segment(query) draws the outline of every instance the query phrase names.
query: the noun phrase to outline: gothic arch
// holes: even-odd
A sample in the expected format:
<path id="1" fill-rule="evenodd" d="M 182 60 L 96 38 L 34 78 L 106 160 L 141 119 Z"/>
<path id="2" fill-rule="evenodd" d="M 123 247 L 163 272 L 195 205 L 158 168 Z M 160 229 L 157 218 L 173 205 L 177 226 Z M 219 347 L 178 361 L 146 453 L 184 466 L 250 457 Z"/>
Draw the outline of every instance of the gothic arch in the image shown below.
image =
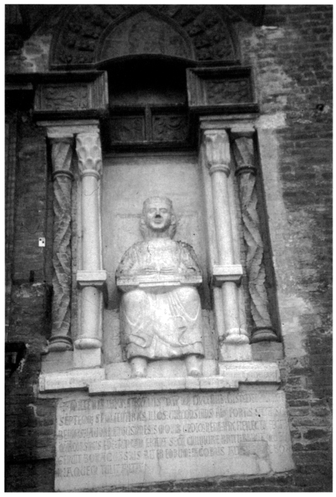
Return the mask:
<path id="1" fill-rule="evenodd" d="M 104 59 L 112 58 L 119 53 L 116 45 L 117 35 L 123 40 L 127 33 L 122 32 L 122 26 L 126 27 L 128 34 L 132 34 L 133 38 L 151 21 L 155 28 L 151 38 L 152 52 L 172 56 L 203 62 L 227 63 L 231 64 L 237 62 L 236 50 L 231 33 L 229 19 L 225 19 L 211 6 L 199 5 L 155 5 L 149 6 L 105 5 L 76 5 L 71 10 L 67 9 L 55 28 L 50 57 L 50 69 L 89 69 L 95 67 Z M 164 42 L 155 41 L 155 30 L 162 33 Z M 148 41 L 142 43 L 143 48 Z M 135 54 L 139 55 L 139 47 Z M 147 48 L 144 53 L 149 53 Z M 138 20 L 140 25 L 136 26 Z"/>
<path id="2" fill-rule="evenodd" d="M 96 61 L 100 62 L 118 57 L 137 55 L 162 55 L 195 60 L 195 56 L 193 46 L 189 38 L 176 22 L 152 9 L 153 8 L 143 7 L 122 16 L 120 20 L 110 23 L 101 36 L 96 53 Z"/>

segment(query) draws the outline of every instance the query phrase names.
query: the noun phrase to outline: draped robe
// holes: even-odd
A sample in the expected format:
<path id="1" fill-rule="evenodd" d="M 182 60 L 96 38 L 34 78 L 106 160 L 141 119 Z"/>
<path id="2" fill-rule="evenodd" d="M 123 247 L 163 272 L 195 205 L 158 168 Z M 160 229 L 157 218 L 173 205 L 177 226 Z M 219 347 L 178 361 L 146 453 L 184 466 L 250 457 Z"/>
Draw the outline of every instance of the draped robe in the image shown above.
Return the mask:
<path id="1" fill-rule="evenodd" d="M 116 273 L 118 286 L 124 291 L 121 303 L 121 320 L 123 339 L 126 345 L 127 358 L 138 357 L 145 357 L 149 359 L 176 358 L 191 354 L 204 355 L 202 339 L 202 323 L 200 299 L 196 286 L 201 280 L 201 273 L 197 263 L 195 254 L 191 246 L 182 242 L 176 242 L 168 238 L 160 238 L 137 243 L 126 251 L 120 263 Z M 145 268 L 150 268 L 148 274 L 144 275 Z M 126 281 L 129 285 L 122 285 Z"/>

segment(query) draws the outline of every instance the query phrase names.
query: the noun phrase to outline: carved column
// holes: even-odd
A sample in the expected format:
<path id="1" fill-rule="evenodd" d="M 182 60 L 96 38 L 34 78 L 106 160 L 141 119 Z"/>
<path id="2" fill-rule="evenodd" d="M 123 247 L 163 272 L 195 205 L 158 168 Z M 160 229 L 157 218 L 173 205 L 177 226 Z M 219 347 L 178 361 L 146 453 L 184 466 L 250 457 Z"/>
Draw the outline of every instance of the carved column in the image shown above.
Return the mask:
<path id="1" fill-rule="evenodd" d="M 236 164 L 236 174 L 238 178 L 239 190 L 244 238 L 247 249 L 246 260 L 246 268 L 248 280 L 248 285 L 251 302 L 251 313 L 254 325 L 252 332 L 251 342 L 268 341 L 277 341 L 277 335 L 272 327 L 271 320 L 268 308 L 268 298 L 265 283 L 266 276 L 264 262 L 264 248 L 260 228 L 260 222 L 257 208 L 258 200 L 256 188 L 256 178 L 257 170 L 254 164 L 254 147 L 253 140 L 254 128 L 238 128 L 232 130 L 233 143 L 232 148 Z"/>
<path id="2" fill-rule="evenodd" d="M 100 365 L 100 351 L 102 343 L 102 318 L 103 292 L 106 279 L 106 273 L 102 268 L 101 233 L 100 204 L 100 182 L 102 171 L 102 160 L 100 138 L 98 131 L 83 132 L 76 135 L 76 147 L 78 158 L 79 173 L 81 180 L 81 208 L 82 230 L 82 269 L 77 272 L 77 283 L 81 291 L 81 304 L 80 331 L 75 341 L 75 349 L 99 349 L 99 353 L 95 355 L 93 361 L 90 362 L 90 366 Z"/>
<path id="3" fill-rule="evenodd" d="M 73 175 L 71 171 L 71 167 L 73 151 L 72 147 L 73 139 L 72 137 L 56 138 L 50 139 L 52 150 L 51 155 L 52 159 L 54 194 L 53 206 L 54 210 L 53 264 L 54 271 L 53 278 L 52 325 L 52 330 L 49 347 L 49 351 L 62 351 L 72 349 L 72 341 L 70 335 L 70 314 L 71 292 L 71 194 Z"/>
<path id="4" fill-rule="evenodd" d="M 240 320 L 238 286 L 242 275 L 242 266 L 235 261 L 240 255 L 234 253 L 234 245 L 232 223 L 232 213 L 230 207 L 230 201 L 228 189 L 228 178 L 230 174 L 230 147 L 229 138 L 225 129 L 204 129 L 203 139 L 206 160 L 211 178 L 214 222 L 215 226 L 218 263 L 213 265 L 212 272 L 215 285 L 221 286 L 225 330 L 219 330 L 219 336 L 221 341 L 227 344 L 247 344 L 249 340 L 246 330 L 241 325 Z"/>

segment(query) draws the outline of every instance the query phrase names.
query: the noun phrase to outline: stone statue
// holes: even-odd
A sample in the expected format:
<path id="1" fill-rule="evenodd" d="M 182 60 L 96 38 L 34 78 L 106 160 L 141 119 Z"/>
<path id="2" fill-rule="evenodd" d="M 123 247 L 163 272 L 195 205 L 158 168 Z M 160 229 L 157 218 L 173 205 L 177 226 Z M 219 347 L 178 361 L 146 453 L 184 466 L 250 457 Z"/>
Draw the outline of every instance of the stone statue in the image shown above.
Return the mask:
<path id="1" fill-rule="evenodd" d="M 183 242 L 172 240 L 176 230 L 176 221 L 171 200 L 167 198 L 151 197 L 144 202 L 140 227 L 144 240 L 133 245 L 126 251 L 116 271 L 117 285 L 123 293 L 121 304 L 121 322 L 123 337 L 126 344 L 127 357 L 131 364 L 132 376 L 139 377 L 147 376 L 147 360 L 170 359 L 184 357 L 188 375 L 201 376 L 201 359 L 204 354 L 202 339 L 202 323 L 200 299 L 196 288 L 202 281 L 201 272 L 197 263 L 195 254 L 191 246 Z"/>

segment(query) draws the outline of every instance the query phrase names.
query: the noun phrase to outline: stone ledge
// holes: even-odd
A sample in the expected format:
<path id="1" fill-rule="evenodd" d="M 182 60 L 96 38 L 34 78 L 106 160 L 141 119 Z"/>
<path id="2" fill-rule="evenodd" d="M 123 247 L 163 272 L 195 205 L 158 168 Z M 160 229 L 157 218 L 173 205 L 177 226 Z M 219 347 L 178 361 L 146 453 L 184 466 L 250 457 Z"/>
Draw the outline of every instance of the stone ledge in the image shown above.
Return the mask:
<path id="1" fill-rule="evenodd" d="M 192 377 L 174 378 L 168 381 L 164 378 L 137 378 L 126 380 L 106 380 L 89 385 L 89 394 L 110 394 L 114 393 L 156 392 L 186 390 L 237 390 L 239 386 L 238 381 L 228 379 L 218 376 L 212 377 L 204 377 L 196 378 Z"/>
<path id="2" fill-rule="evenodd" d="M 41 374 L 39 380 L 39 388 L 40 392 L 49 392 L 61 390 L 87 390 L 89 385 L 95 382 L 105 380 L 105 370 L 102 368 L 96 368 L 94 369 L 76 370 L 60 373 Z"/>
<path id="3" fill-rule="evenodd" d="M 231 362 L 225 363 L 219 363 L 219 374 L 224 377 L 229 376 L 239 382 L 244 383 L 280 383 L 280 373 L 278 365 L 276 363 L 254 362 Z"/>
<path id="4" fill-rule="evenodd" d="M 103 286 L 107 279 L 107 272 L 104 270 L 88 271 L 90 270 L 78 270 L 76 276 L 77 285 L 80 287 L 89 286 Z"/>
<path id="5" fill-rule="evenodd" d="M 239 283 L 243 275 L 243 268 L 241 264 L 236 264 L 232 265 L 213 265 L 212 270 L 213 280 L 215 285 L 220 286 L 225 282 L 234 282 Z"/>
<path id="6" fill-rule="evenodd" d="M 187 372 L 185 362 L 183 359 L 163 359 L 156 361 L 149 361 L 147 371 L 147 378 L 165 378 L 166 382 L 174 378 L 184 378 L 187 376 Z M 112 363 L 105 365 L 106 377 L 107 380 L 127 380 L 131 379 L 131 374 L 132 374 L 130 365 L 126 362 L 120 362 L 118 363 Z M 217 361 L 213 360 L 205 359 L 202 362 L 202 377 L 207 377 L 218 376 L 219 370 Z"/>
<path id="7" fill-rule="evenodd" d="M 70 391 L 77 390 L 88 390 L 90 395 L 137 392 L 149 392 L 187 390 L 237 390 L 240 383 L 253 384 L 266 383 L 280 383 L 280 373 L 277 363 L 259 363 L 237 362 L 235 363 L 219 363 L 219 375 L 213 375 L 198 377 L 190 377 L 186 376 L 169 378 L 163 377 L 129 378 L 106 379 L 106 372 L 104 368 L 86 369 L 76 370 L 60 373 L 40 374 L 39 387 L 40 392 Z"/>

